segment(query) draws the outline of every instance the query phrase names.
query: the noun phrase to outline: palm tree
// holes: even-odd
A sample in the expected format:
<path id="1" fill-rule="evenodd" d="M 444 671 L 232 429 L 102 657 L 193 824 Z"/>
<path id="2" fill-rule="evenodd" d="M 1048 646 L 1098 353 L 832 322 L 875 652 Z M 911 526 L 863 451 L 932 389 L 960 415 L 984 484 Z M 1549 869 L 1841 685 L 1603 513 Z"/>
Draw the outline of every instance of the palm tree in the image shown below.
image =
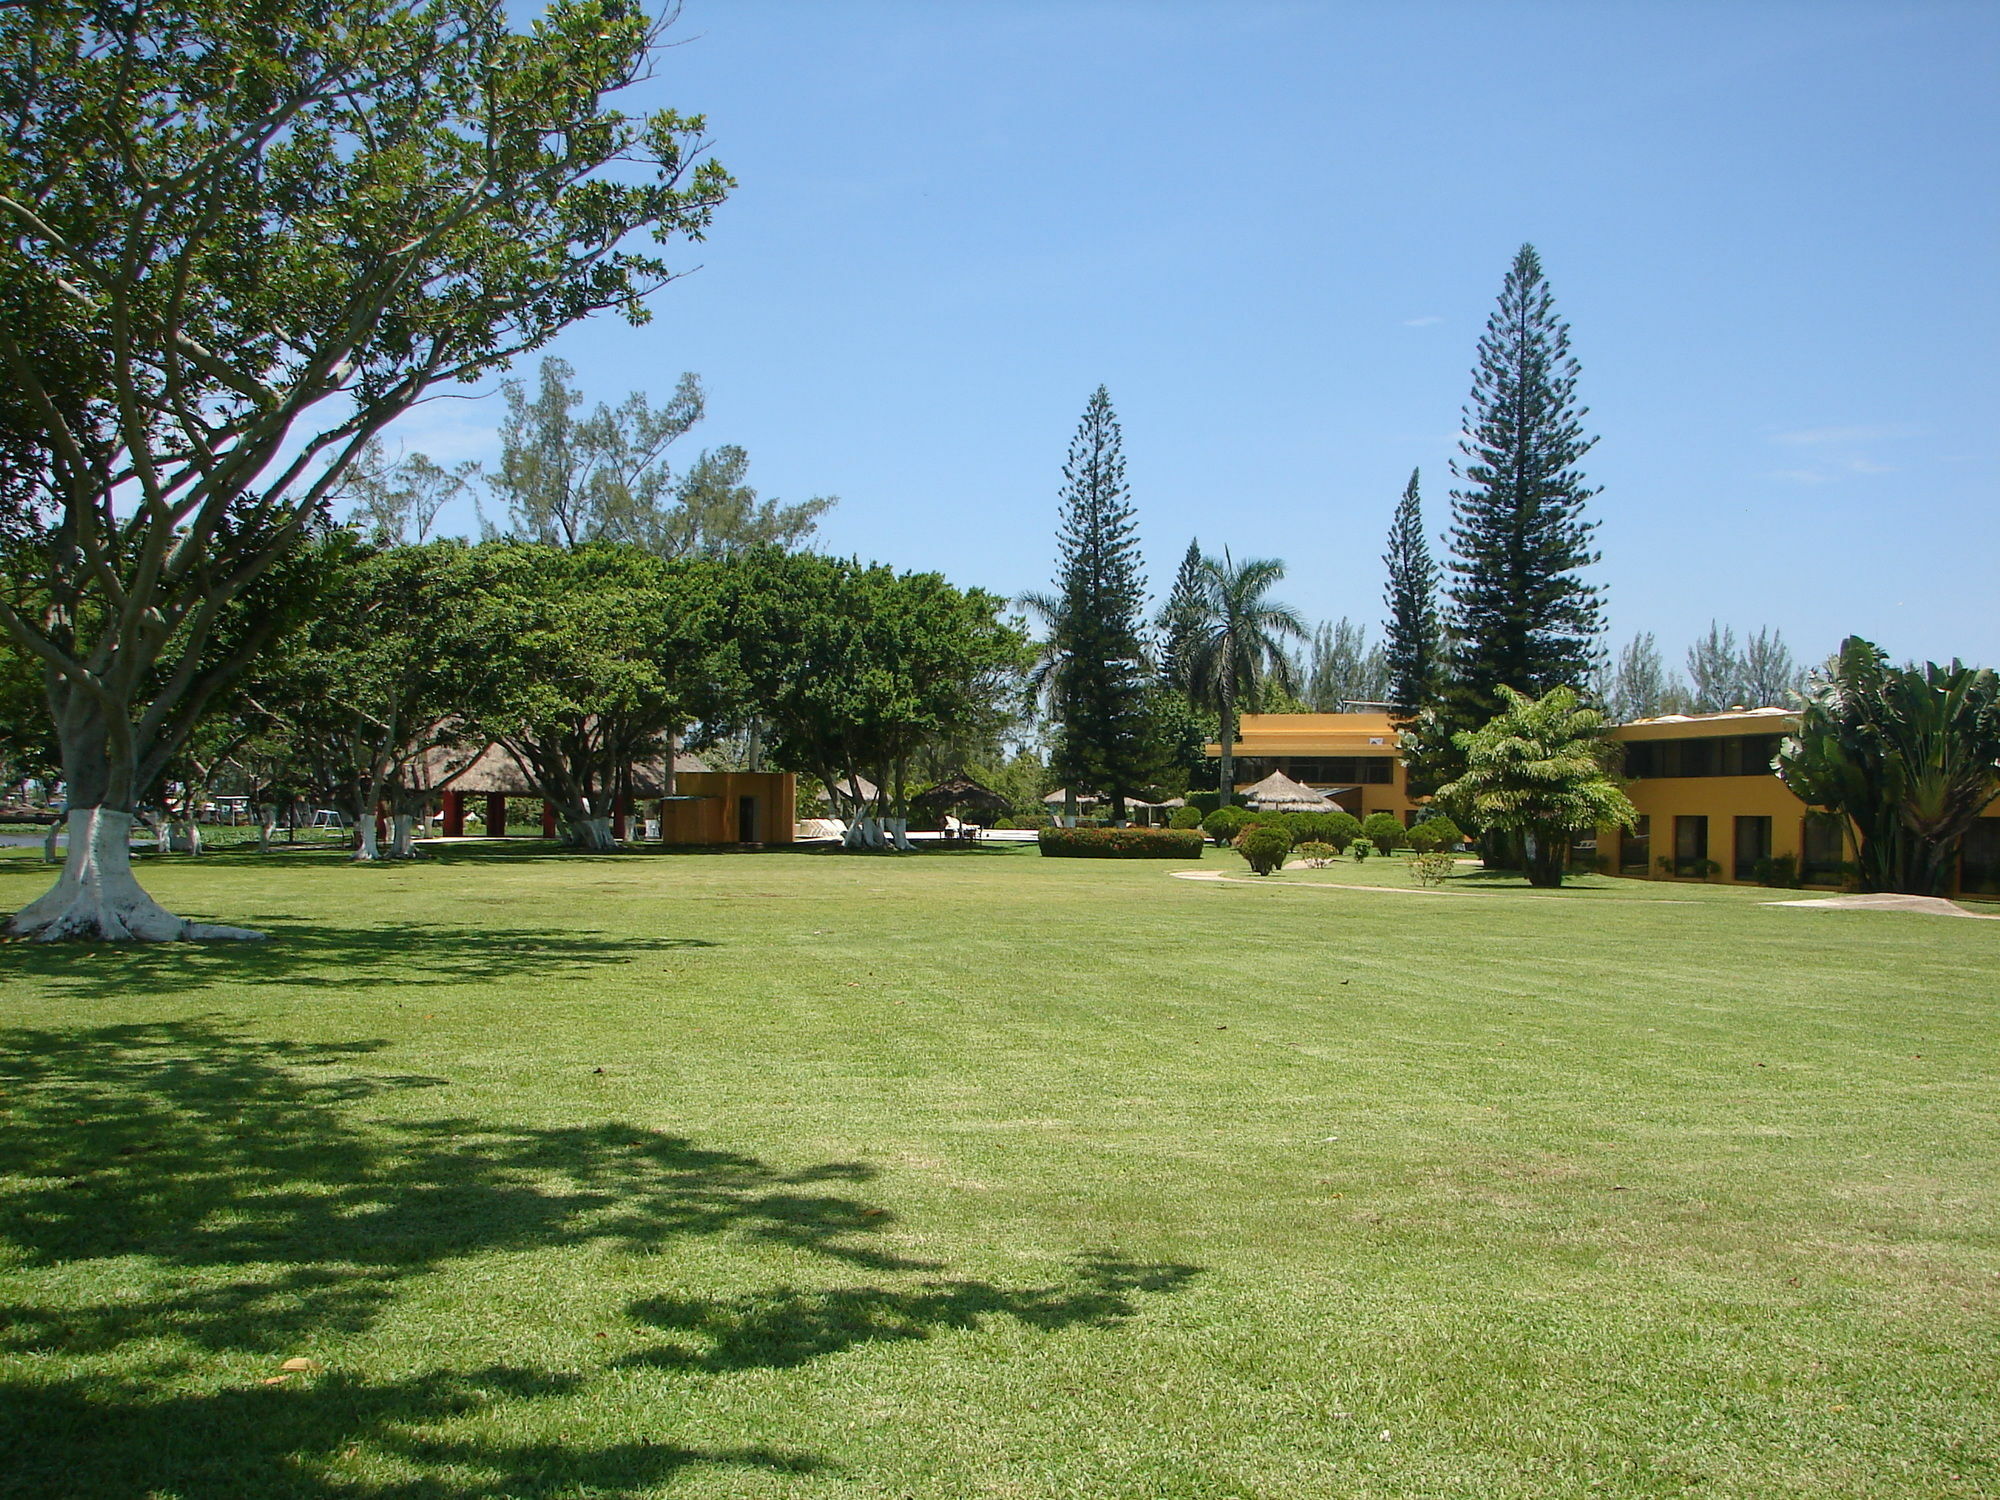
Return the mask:
<path id="1" fill-rule="evenodd" d="M 1203 558 L 1199 607 L 1188 670 L 1193 697 L 1218 711 L 1220 723 L 1219 785 L 1221 806 L 1231 804 L 1238 705 L 1258 712 L 1267 684 L 1292 692 L 1294 672 L 1284 641 L 1307 639 L 1305 623 L 1294 609 L 1267 599 L 1268 590 L 1285 576 L 1283 562 L 1272 559 L 1248 559 L 1236 565 L 1225 548 L 1224 559 Z"/>

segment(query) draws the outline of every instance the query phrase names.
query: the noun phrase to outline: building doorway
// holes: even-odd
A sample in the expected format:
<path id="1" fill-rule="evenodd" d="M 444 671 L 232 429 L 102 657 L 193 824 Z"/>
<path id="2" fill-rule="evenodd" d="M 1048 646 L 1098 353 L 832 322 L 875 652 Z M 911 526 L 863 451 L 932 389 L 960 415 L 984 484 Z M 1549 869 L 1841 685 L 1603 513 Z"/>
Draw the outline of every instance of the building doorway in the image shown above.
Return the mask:
<path id="1" fill-rule="evenodd" d="M 750 844 L 758 842 L 757 797 L 745 796 L 738 799 L 737 838 L 739 843 Z"/>

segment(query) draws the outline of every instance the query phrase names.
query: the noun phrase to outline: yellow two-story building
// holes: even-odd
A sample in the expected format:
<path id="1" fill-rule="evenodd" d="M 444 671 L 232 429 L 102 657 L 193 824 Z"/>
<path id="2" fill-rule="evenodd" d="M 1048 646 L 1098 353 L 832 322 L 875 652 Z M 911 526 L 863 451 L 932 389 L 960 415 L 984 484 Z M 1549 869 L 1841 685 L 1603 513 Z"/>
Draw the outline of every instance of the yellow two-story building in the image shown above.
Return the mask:
<path id="1" fill-rule="evenodd" d="M 1797 726 L 1796 714 L 1776 707 L 1697 715 L 1674 715 L 1617 725 L 1609 736 L 1622 745 L 1626 790 L 1640 818 L 1633 831 L 1601 830 L 1594 853 L 1601 867 L 1620 875 L 1651 878 L 1701 878 L 1753 883 L 1768 859 L 1794 859 L 1803 885 L 1838 886 L 1843 863 L 1853 858 L 1844 819 L 1809 810 L 1769 768 L 1780 741 Z M 1411 821 L 1419 804 L 1409 796 L 1395 729 L 1385 713 L 1243 715 L 1240 724 L 1233 781 L 1244 788 L 1276 770 L 1317 789 L 1357 817 L 1384 810 Z M 2000 896 L 2000 803 L 1995 803 L 1964 838 L 1954 873 L 1955 894 Z"/>

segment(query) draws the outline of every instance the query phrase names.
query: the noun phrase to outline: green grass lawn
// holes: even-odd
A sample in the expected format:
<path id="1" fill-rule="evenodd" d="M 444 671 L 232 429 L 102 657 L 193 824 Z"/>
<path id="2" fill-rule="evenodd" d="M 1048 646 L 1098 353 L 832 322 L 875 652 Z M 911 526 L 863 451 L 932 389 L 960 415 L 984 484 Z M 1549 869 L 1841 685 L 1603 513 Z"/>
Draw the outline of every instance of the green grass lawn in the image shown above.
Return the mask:
<path id="1" fill-rule="evenodd" d="M 1030 848 L 889 858 L 810 854 L 573 856 L 461 845 L 415 866 L 352 868 L 330 851 L 145 861 L 148 886 L 184 914 L 269 928 L 270 944 L 140 950 L 0 947 L 0 1494 L 57 1497 L 1105 1497 L 2000 1496 L 2000 1094 L 1994 1074 L 2000 923 L 1768 907 L 1776 891 L 1598 880 L 1552 895 L 1475 877 L 1436 897 L 1341 888 L 1408 880 L 1395 861 L 1228 885 L 1172 879 L 1170 863 L 1040 859 Z M 38 895 L 49 872 L 25 850 L 0 857 L 0 911 Z"/>

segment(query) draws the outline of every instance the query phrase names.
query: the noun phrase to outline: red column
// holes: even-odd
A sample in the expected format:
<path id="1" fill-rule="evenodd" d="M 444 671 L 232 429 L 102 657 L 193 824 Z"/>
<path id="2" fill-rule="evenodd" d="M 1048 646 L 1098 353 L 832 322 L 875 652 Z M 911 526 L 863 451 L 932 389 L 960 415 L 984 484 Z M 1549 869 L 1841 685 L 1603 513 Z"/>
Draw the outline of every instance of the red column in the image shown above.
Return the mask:
<path id="1" fill-rule="evenodd" d="M 541 820 L 543 836 L 549 838 L 556 837 L 556 815 L 552 804 L 546 800 L 543 802 Z"/>
<path id="2" fill-rule="evenodd" d="M 455 838 L 464 836 L 465 812 L 462 794 L 455 790 L 447 789 L 442 793 L 442 836 Z"/>
<path id="3" fill-rule="evenodd" d="M 504 794 L 495 793 L 486 795 L 485 804 L 485 829 L 487 837 L 504 837 L 506 832 L 506 799 Z"/>
<path id="4" fill-rule="evenodd" d="M 629 795 L 620 793 L 614 804 L 613 835 L 616 840 L 623 841 L 627 838 L 630 803 Z"/>
<path id="5" fill-rule="evenodd" d="M 387 841 L 388 835 L 388 828 L 386 812 L 386 803 L 378 802 L 374 815 L 376 836 L 378 847 Z"/>

